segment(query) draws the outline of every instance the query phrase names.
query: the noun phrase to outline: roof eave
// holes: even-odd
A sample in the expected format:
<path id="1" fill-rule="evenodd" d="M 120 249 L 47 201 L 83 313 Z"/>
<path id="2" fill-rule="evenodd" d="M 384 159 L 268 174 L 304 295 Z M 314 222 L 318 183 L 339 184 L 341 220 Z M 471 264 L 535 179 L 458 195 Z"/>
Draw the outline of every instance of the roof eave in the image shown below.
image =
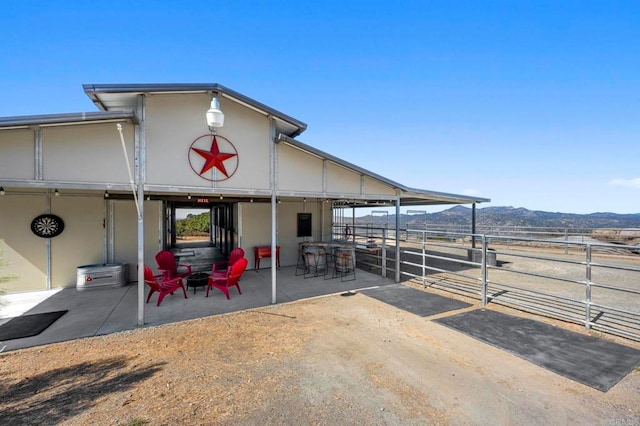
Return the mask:
<path id="1" fill-rule="evenodd" d="M 268 116 L 272 116 L 291 125 L 297 129 L 290 135 L 293 137 L 297 136 L 306 130 L 307 124 L 290 116 L 242 94 L 224 86 L 216 83 L 160 83 L 158 84 L 83 84 L 83 89 L 85 93 L 99 109 L 104 111 L 108 110 L 106 106 L 99 97 L 101 93 L 107 94 L 112 93 L 186 93 L 205 93 L 209 92 L 221 94 L 228 98 L 250 106 Z"/>
<path id="2" fill-rule="evenodd" d="M 420 200 L 424 200 L 426 204 L 468 204 L 490 202 L 491 200 L 487 198 L 469 196 L 410 188 L 406 186 L 339 158 L 283 134 L 279 134 L 275 142 L 282 142 L 322 158 L 388 185 L 400 191 L 401 205 L 403 205 L 403 198 L 405 201 L 404 205 L 419 205 Z"/>
<path id="3" fill-rule="evenodd" d="M 27 128 L 35 126 L 42 127 L 62 126 L 66 125 L 87 124 L 109 122 L 128 121 L 134 124 L 138 124 L 138 119 L 133 111 L 114 111 L 105 112 L 101 111 L 99 112 L 89 112 L 39 115 L 4 117 L 0 117 L 0 129 L 12 129 Z"/>

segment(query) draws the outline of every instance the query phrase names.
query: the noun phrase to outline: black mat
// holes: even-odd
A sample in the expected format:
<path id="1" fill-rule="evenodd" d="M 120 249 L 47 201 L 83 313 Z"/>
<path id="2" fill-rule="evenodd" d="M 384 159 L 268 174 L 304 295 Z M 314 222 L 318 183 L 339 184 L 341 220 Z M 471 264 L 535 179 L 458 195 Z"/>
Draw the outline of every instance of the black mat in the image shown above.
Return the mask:
<path id="1" fill-rule="evenodd" d="M 361 293 L 412 313 L 422 316 L 429 316 L 458 309 L 466 308 L 472 306 L 471 304 L 425 292 L 399 284 L 395 284 L 372 289 L 362 290 Z"/>
<path id="2" fill-rule="evenodd" d="M 526 360 L 573 380 L 605 392 L 640 364 L 640 351 L 635 349 L 598 338 L 588 336 L 529 319 L 516 317 L 489 310 L 475 310 L 433 320 L 436 322 L 452 328 L 477 339 L 512 353 Z"/>
<path id="3" fill-rule="evenodd" d="M 68 311 L 64 310 L 62 311 L 58 311 L 39 314 L 24 315 L 19 317 L 14 318 L 0 326 L 0 341 L 4 341 L 9 340 L 34 336 L 39 334 L 47 328 Z"/>

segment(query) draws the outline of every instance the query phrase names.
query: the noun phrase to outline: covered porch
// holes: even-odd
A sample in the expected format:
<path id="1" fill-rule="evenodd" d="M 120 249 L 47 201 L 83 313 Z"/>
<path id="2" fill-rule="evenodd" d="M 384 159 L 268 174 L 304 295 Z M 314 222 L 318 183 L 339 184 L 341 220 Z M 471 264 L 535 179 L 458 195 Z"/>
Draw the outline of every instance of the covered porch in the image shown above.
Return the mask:
<path id="1" fill-rule="evenodd" d="M 46 291 L 7 295 L 0 298 L 3 305 L 1 324 L 9 317 L 65 310 L 69 311 L 41 333 L 35 336 L 0 342 L 5 351 L 113 333 L 138 328 L 137 316 L 138 290 L 135 282 L 126 286 L 97 288 L 79 291 L 75 288 L 65 288 Z M 267 306 L 272 303 L 271 269 L 247 270 L 239 283 L 243 294 L 238 294 L 235 288 L 231 289 L 231 297 L 228 301 L 224 294 L 215 288 L 211 289 L 208 299 L 204 288 L 188 289 L 186 300 L 180 291 L 166 297 L 160 306 L 156 306 L 157 292 L 145 307 L 145 326 L 154 326 Z M 346 293 L 368 288 L 391 285 L 394 281 L 360 269 L 356 270 L 356 280 L 326 279 L 322 276 L 305 278 L 296 274 L 296 267 L 284 267 L 277 271 L 278 280 L 276 303 L 286 303 L 298 300 L 340 293 Z M 145 287 L 145 299 L 149 288 Z"/>

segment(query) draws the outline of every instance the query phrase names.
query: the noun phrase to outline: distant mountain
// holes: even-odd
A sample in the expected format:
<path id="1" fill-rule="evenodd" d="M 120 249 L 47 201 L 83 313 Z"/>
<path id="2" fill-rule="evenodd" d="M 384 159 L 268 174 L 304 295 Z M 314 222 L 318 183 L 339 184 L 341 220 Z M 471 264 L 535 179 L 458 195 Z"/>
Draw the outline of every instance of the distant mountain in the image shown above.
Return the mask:
<path id="1" fill-rule="evenodd" d="M 503 207 L 487 207 L 476 209 L 476 223 L 477 229 L 489 230 L 496 227 L 539 227 L 563 229 L 630 228 L 640 228 L 640 213 L 632 214 L 601 213 L 583 214 L 575 214 L 554 212 L 534 211 L 525 208 Z M 400 214 L 400 222 L 401 228 L 409 227 L 424 228 L 425 223 L 430 227 L 439 225 L 471 228 L 472 209 L 464 206 L 456 206 L 438 213 L 414 214 L 410 215 Z M 380 226 L 394 226 L 396 216 L 391 214 L 387 217 L 369 215 L 356 218 L 356 224 L 368 224 Z"/>

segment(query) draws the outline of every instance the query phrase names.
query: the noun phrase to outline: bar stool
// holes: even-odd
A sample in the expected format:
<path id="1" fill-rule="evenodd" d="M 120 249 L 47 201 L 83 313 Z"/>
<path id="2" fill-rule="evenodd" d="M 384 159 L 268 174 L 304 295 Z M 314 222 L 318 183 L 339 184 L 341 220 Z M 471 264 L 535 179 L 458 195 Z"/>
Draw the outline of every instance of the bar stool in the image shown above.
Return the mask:
<path id="1" fill-rule="evenodd" d="M 307 270 L 307 264 L 305 258 L 305 251 L 303 245 L 303 243 L 299 243 L 298 252 L 298 258 L 296 267 L 295 276 L 303 275 L 306 274 Z"/>
<path id="2" fill-rule="evenodd" d="M 319 276 L 321 271 L 323 275 L 326 274 L 327 268 L 326 253 L 323 247 L 313 246 L 307 246 L 304 251 L 304 259 L 306 263 L 306 267 L 304 275 L 304 278 L 315 277 Z"/>
<path id="3" fill-rule="evenodd" d="M 335 278 L 333 273 L 329 275 L 329 271 L 334 271 L 335 267 L 336 257 L 336 247 L 330 247 L 329 250 L 325 252 L 326 266 L 324 276 L 325 281 L 329 279 Z"/>
<path id="4" fill-rule="evenodd" d="M 332 278 L 340 277 L 342 281 L 351 281 L 356 279 L 355 266 L 355 260 L 353 256 L 353 252 L 351 249 L 337 248 L 336 250 Z M 349 277 L 348 280 L 344 278 Z"/>

